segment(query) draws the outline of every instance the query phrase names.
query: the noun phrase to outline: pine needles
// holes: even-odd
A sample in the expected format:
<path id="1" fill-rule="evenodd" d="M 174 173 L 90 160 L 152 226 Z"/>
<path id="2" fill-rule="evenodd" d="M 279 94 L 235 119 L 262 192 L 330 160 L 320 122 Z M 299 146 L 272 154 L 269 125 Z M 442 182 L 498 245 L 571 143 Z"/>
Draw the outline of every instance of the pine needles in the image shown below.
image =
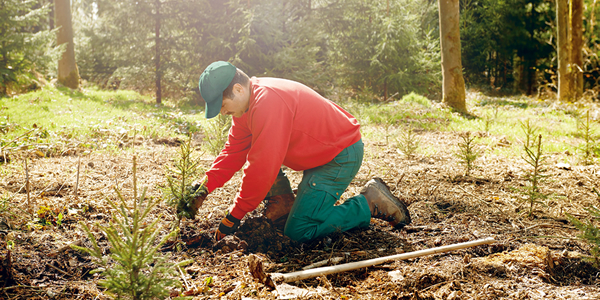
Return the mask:
<path id="1" fill-rule="evenodd" d="M 532 216 L 534 203 L 542 203 L 541 200 L 545 199 L 549 196 L 541 192 L 540 186 L 543 181 L 548 177 L 545 173 L 546 171 L 545 167 L 546 157 L 543 153 L 542 144 L 542 135 L 537 133 L 537 129 L 533 126 L 531 126 L 529 120 L 521 124 L 523 130 L 525 134 L 524 150 L 526 155 L 522 157 L 525 161 L 532 169 L 527 171 L 525 177 L 530 184 L 524 188 L 523 193 L 525 194 L 530 205 L 529 210 L 528 217 Z"/>
<path id="2" fill-rule="evenodd" d="M 101 267 L 92 272 L 100 272 L 105 278 L 99 282 L 110 293 L 120 298 L 139 300 L 144 299 L 165 299 L 169 294 L 171 288 L 181 286 L 181 284 L 175 277 L 178 268 L 192 261 L 184 261 L 176 263 L 167 262 L 167 258 L 158 252 L 159 248 L 170 238 L 178 232 L 173 231 L 163 237 L 158 241 L 162 228 L 158 226 L 161 216 L 157 217 L 152 223 L 148 224 L 145 220 L 153 208 L 158 204 L 159 200 L 145 199 L 146 188 L 137 199 L 136 164 L 134 156 L 133 170 L 134 192 L 134 204 L 131 210 L 127 204 L 119 189 L 114 188 L 121 203 L 116 203 L 107 198 L 114 211 L 108 227 L 97 225 L 107 238 L 110 245 L 110 255 L 105 256 L 90 228 L 82 223 L 83 228 L 92 244 L 92 248 L 85 248 L 73 245 L 73 248 L 90 254 Z"/>
<path id="3" fill-rule="evenodd" d="M 460 162 L 465 168 L 465 176 L 470 176 L 471 171 L 476 167 L 474 161 L 480 156 L 480 152 L 476 150 L 475 146 L 475 142 L 476 136 L 472 135 L 471 132 L 465 132 L 459 134 L 460 140 L 458 144 L 458 151 L 456 155 Z"/>
<path id="4" fill-rule="evenodd" d="M 398 150 L 403 154 L 404 154 L 407 159 L 411 159 L 416 151 L 419 147 L 420 142 L 419 138 L 415 134 L 413 129 L 407 126 L 400 134 L 399 138 L 396 139 L 397 143 Z"/>
<path id="5" fill-rule="evenodd" d="M 229 130 L 232 124 L 232 120 L 229 116 L 220 114 L 215 117 L 213 121 L 207 122 L 208 124 L 204 129 L 205 136 L 204 139 L 205 143 L 204 146 L 210 154 L 218 155 L 223 148 L 227 140 Z"/>
<path id="6" fill-rule="evenodd" d="M 600 209 L 593 207 L 586 209 L 590 214 L 590 218 L 587 222 L 583 222 L 573 216 L 569 214 L 566 215 L 570 222 L 574 224 L 581 232 L 578 236 L 581 240 L 586 241 L 591 247 L 590 252 L 591 256 L 589 258 L 594 264 L 596 267 L 600 267 L 600 229 L 595 223 L 594 225 L 593 219 L 600 220 Z M 594 192 L 598 195 L 598 200 L 600 200 L 600 192 L 594 188 Z"/>
<path id="7" fill-rule="evenodd" d="M 593 164 L 593 160 L 594 154 L 597 148 L 594 137 L 595 134 L 592 122 L 590 120 L 590 113 L 588 109 L 585 119 L 581 117 L 581 114 L 577 119 L 577 127 L 578 133 L 584 141 L 579 148 L 582 153 L 582 161 L 584 165 L 589 165 Z"/>
<path id="8" fill-rule="evenodd" d="M 186 142 L 182 143 L 179 150 L 179 157 L 177 157 L 173 168 L 167 167 L 166 175 L 167 181 L 167 188 L 163 189 L 168 205 L 176 208 L 178 215 L 178 222 L 183 217 L 193 219 L 197 211 L 193 206 L 195 198 L 201 194 L 207 192 L 204 182 L 198 189 L 193 189 L 192 184 L 199 176 L 202 171 L 199 166 L 200 160 L 193 155 L 193 148 L 191 145 L 191 137 Z"/>

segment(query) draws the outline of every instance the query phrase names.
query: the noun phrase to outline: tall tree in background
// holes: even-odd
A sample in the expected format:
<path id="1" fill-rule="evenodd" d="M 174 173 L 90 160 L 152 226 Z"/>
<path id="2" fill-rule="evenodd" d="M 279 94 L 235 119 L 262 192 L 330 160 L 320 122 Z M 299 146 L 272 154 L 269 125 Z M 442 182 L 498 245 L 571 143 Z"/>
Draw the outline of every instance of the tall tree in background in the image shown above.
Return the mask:
<path id="1" fill-rule="evenodd" d="M 55 72 L 55 65 L 58 52 L 54 45 L 56 38 L 52 31 L 41 29 L 46 27 L 44 22 L 49 11 L 48 6 L 35 1 L 9 0 L 0 0 L 0 97 L 26 90 L 38 88 L 42 83 L 43 75 Z"/>
<path id="2" fill-rule="evenodd" d="M 467 112 L 465 100 L 465 85 L 462 73 L 461 52 L 459 23 L 459 0 L 438 0 L 439 8 L 440 34 L 443 82 L 442 84 L 443 94 L 443 102 L 449 106 L 461 112 Z"/>
<path id="3" fill-rule="evenodd" d="M 558 72 L 558 99 L 562 101 L 568 101 L 572 99 L 573 92 L 572 87 L 573 87 L 569 67 L 569 23 L 569 11 L 568 0 L 556 0 L 556 25 L 557 31 L 556 35 L 557 39 L 557 50 Z"/>
<path id="4" fill-rule="evenodd" d="M 432 28 L 437 28 L 437 8 L 434 4 L 423 6 L 421 0 L 401 0 L 389 1 L 339 0 L 310 1 L 304 0 L 236 0 L 224 1 L 188 0 L 184 1 L 160 0 L 160 8 L 157 12 L 157 0 L 73 0 L 73 10 L 75 15 L 78 63 L 84 79 L 98 84 L 102 87 L 132 89 L 148 94 L 157 91 L 159 77 L 162 98 L 199 100 L 197 85 L 199 75 L 206 66 L 216 60 L 230 61 L 250 75 L 281 77 L 302 82 L 324 94 L 348 88 L 369 95 L 364 98 L 371 100 L 374 93 L 382 97 L 386 88 L 390 96 L 416 92 L 438 98 L 441 93 L 440 57 L 438 35 Z M 434 25 L 423 25 L 423 19 L 433 20 Z"/>
<path id="5" fill-rule="evenodd" d="M 572 91 L 573 91 L 574 100 L 581 98 L 583 91 L 583 17 L 584 5 L 583 0 L 570 0 L 571 5 L 570 28 L 570 46 L 569 62 L 570 74 L 572 77 L 571 82 L 573 85 Z"/>
<path id="6" fill-rule="evenodd" d="M 71 13 L 70 0 L 54 0 L 55 6 L 54 8 L 55 12 L 55 21 L 58 28 L 57 37 L 57 45 L 67 44 L 58 64 L 58 81 L 65 86 L 74 89 L 79 88 L 79 74 L 75 59 L 73 32 L 71 17 Z"/>
<path id="7" fill-rule="evenodd" d="M 74 0 L 76 19 L 78 26 L 78 62 L 82 67 L 82 77 L 104 88 L 114 88 L 131 89 L 147 94 L 154 93 L 158 104 L 167 98 L 196 100 L 199 96 L 197 86 L 199 77 L 204 68 L 214 60 L 229 60 L 236 55 L 235 43 L 240 39 L 234 38 L 238 36 L 244 16 L 229 7 L 230 3 L 222 1 L 188 0 L 184 1 L 132 0 Z M 242 8 L 246 8 L 246 0 L 244 0 Z M 92 9 L 95 5 L 97 10 Z"/>
<path id="8" fill-rule="evenodd" d="M 441 92 L 440 52 L 438 39 L 440 35 L 431 28 L 437 28 L 437 6 L 429 1 L 424 6 L 424 1 L 403 0 L 393 1 L 378 1 L 347 0 L 336 1 L 327 6 L 318 7 L 314 13 L 324 26 L 329 54 L 328 62 L 336 71 L 333 76 L 340 74 L 338 83 L 355 91 L 360 92 L 370 100 L 375 96 L 384 101 L 389 100 L 391 96 L 400 97 L 411 92 L 422 94 L 435 99 L 439 99 Z M 435 20 L 432 25 L 426 21 L 431 19 Z"/>
<path id="9" fill-rule="evenodd" d="M 467 1 L 461 0 L 461 14 L 460 18 L 462 62 L 464 69 L 464 77 L 467 84 L 488 86 L 495 89 L 501 89 L 506 92 L 519 91 L 532 96 L 541 85 L 543 80 L 550 80 L 551 74 L 555 73 L 555 50 L 550 41 L 554 41 L 555 33 L 555 8 L 546 0 L 489 0 Z"/>
<path id="10" fill-rule="evenodd" d="M 155 81 L 156 89 L 156 103 L 160 105 L 162 101 L 161 78 L 161 64 L 160 66 L 161 50 L 160 43 L 161 39 L 160 35 L 161 27 L 161 0 L 155 0 L 154 6 L 155 28 L 155 71 L 156 77 Z"/>

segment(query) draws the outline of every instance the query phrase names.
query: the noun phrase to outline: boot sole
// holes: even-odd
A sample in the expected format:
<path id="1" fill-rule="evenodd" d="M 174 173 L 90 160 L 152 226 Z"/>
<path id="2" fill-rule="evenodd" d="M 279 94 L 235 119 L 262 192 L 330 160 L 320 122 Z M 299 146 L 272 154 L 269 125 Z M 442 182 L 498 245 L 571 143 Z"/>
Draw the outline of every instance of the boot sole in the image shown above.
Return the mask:
<path id="1" fill-rule="evenodd" d="M 411 219 L 410 214 L 406 205 L 402 200 L 392 194 L 390 190 L 388 185 L 380 178 L 376 177 L 372 179 L 374 180 L 385 187 L 385 189 L 379 189 L 390 198 L 394 200 L 395 200 L 395 204 L 400 208 L 403 213 L 407 218 L 407 220 L 394 225 L 394 228 L 399 229 L 400 229 L 407 225 L 411 223 Z"/>

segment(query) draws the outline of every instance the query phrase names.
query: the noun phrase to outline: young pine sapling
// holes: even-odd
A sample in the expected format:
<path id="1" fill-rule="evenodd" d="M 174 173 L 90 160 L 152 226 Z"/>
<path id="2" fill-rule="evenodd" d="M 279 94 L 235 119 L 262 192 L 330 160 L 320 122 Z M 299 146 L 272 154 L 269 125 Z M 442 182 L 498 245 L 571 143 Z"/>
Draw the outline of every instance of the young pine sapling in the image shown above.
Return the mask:
<path id="1" fill-rule="evenodd" d="M 592 206 L 586 209 L 590 214 L 590 218 L 585 222 L 582 221 L 569 214 L 566 214 L 567 217 L 580 231 L 578 238 L 586 242 L 591 246 L 590 251 L 591 256 L 587 258 L 592 261 L 597 268 L 600 267 L 600 227 L 598 227 L 597 223 L 598 222 L 594 223 L 593 219 L 600 220 L 600 209 Z M 597 194 L 599 203 L 600 201 L 600 192 L 595 188 L 592 190 Z"/>
<path id="2" fill-rule="evenodd" d="M 193 261 L 189 260 L 175 263 L 167 261 L 167 257 L 160 254 L 159 250 L 166 241 L 178 232 L 172 231 L 157 242 L 162 229 L 157 223 L 162 220 L 161 216 L 156 217 L 149 225 L 146 220 L 152 209 L 158 204 L 159 200 L 146 199 L 144 189 L 141 196 L 137 198 L 136 164 L 134 156 L 133 169 L 134 193 L 133 209 L 127 204 L 119 189 L 114 188 L 121 203 L 116 203 L 109 199 L 106 199 L 113 208 L 112 219 L 107 227 L 95 224 L 106 236 L 110 245 L 110 255 L 105 256 L 96 239 L 88 226 L 82 223 L 83 228 L 92 244 L 92 248 L 88 248 L 72 245 L 74 249 L 85 252 L 92 256 L 101 267 L 92 272 L 100 272 L 105 278 L 100 281 L 100 285 L 106 288 L 108 293 L 115 295 L 119 298 L 139 300 L 144 299 L 163 299 L 168 297 L 172 288 L 180 287 L 181 283 L 176 278 L 178 268 Z"/>
<path id="3" fill-rule="evenodd" d="M 597 147 L 595 143 L 595 132 L 593 126 L 593 124 L 590 120 L 590 114 L 589 109 L 584 118 L 579 117 L 577 120 L 577 125 L 578 135 L 582 137 L 584 141 L 579 147 L 582 153 L 582 161 L 585 165 L 589 165 L 593 164 L 593 157 Z"/>
<path id="4" fill-rule="evenodd" d="M 179 154 L 174 163 L 174 168 L 167 167 L 166 175 L 167 181 L 167 187 L 163 190 L 166 196 L 167 203 L 176 209 L 178 217 L 176 227 L 179 227 L 180 220 L 184 217 L 193 219 L 197 211 L 194 207 L 194 201 L 197 196 L 206 191 L 204 183 L 199 186 L 196 190 L 192 185 L 197 179 L 202 172 L 200 165 L 200 160 L 194 156 L 194 150 L 191 144 L 191 137 L 188 140 L 180 145 Z"/>
<path id="5" fill-rule="evenodd" d="M 207 151 L 213 155 L 218 155 L 223 148 L 227 140 L 229 130 L 232 124 L 232 119 L 228 116 L 219 114 L 204 127 L 204 131 L 205 135 L 204 140 L 204 146 L 207 150 Z"/>
<path id="6" fill-rule="evenodd" d="M 480 155 L 480 152 L 475 148 L 475 144 L 476 136 L 471 134 L 471 132 L 464 132 L 459 134 L 460 140 L 458 144 L 458 150 L 456 155 L 460 162 L 465 168 L 465 176 L 470 176 L 471 171 L 476 168 L 475 161 Z"/>
<path id="7" fill-rule="evenodd" d="M 399 138 L 397 138 L 397 143 L 399 151 L 404 154 L 406 158 L 411 159 L 418 148 L 420 142 L 419 138 L 415 135 L 413 128 L 407 127 L 401 131 Z"/>
<path id="8" fill-rule="evenodd" d="M 528 217 L 531 217 L 533 210 L 533 205 L 536 203 L 544 203 L 540 200 L 546 199 L 549 195 L 542 193 L 540 186 L 548 176 L 545 174 L 546 170 L 546 157 L 543 153 L 542 142 L 542 135 L 537 133 L 537 129 L 529 124 L 529 120 L 522 124 L 522 128 L 526 136 L 526 139 L 524 145 L 525 156 L 523 158 L 527 164 L 532 168 L 527 171 L 525 177 L 529 184 L 529 185 L 525 187 L 523 192 L 527 198 L 527 202 L 530 203 Z"/>

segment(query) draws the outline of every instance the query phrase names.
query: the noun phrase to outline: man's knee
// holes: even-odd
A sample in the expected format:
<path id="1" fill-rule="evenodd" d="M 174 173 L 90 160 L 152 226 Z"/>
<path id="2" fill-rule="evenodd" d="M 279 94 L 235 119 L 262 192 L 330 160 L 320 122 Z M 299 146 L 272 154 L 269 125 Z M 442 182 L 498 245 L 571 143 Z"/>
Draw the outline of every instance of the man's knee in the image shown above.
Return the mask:
<path id="1" fill-rule="evenodd" d="M 290 217 L 284 229 L 284 235 L 295 241 L 301 242 L 305 242 L 313 239 L 315 234 L 315 228 L 307 226 L 301 226 L 292 220 L 292 218 Z"/>

